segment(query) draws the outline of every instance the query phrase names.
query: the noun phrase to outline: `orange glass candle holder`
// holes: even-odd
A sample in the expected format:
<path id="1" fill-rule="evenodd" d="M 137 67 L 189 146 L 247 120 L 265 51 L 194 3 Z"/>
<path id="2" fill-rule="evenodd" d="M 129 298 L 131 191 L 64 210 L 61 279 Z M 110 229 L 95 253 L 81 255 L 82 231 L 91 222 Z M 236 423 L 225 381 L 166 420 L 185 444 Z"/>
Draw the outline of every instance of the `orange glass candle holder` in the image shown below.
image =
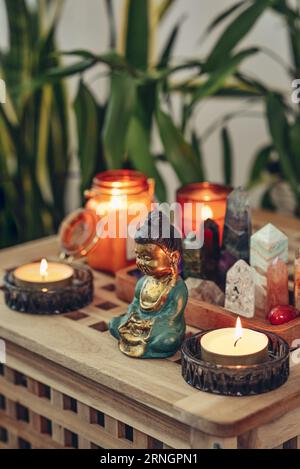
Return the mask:
<path id="1" fill-rule="evenodd" d="M 197 226 L 196 213 L 196 204 L 202 204 L 202 212 L 203 222 L 208 219 L 212 219 L 218 224 L 220 233 L 220 244 L 222 239 L 223 234 L 226 209 L 227 197 L 232 190 L 231 187 L 205 182 L 201 183 L 193 183 L 185 186 L 178 190 L 177 195 L 177 202 L 181 205 L 183 216 L 183 226 L 191 226 L 193 231 L 197 232 L 201 228 Z M 185 204 L 189 204 L 192 204 L 192 220 L 187 220 L 187 217 L 190 217 L 190 211 L 185 213 Z M 184 232 L 185 237 L 189 234 Z"/>
<path id="2" fill-rule="evenodd" d="M 84 193 L 87 199 L 86 208 L 70 215 L 63 223 L 60 230 L 60 238 L 64 253 L 75 258 L 86 256 L 89 266 L 95 269 L 113 273 L 134 263 L 135 259 L 134 244 L 133 237 L 128 235 L 128 228 L 131 222 L 140 214 L 139 222 L 143 223 L 151 207 L 154 195 L 154 182 L 139 172 L 128 170 L 112 170 L 95 175 L 92 188 Z M 108 219 L 113 229 L 103 237 L 101 233 L 107 228 Z M 137 204 L 142 204 L 145 208 L 143 214 L 136 212 Z"/>

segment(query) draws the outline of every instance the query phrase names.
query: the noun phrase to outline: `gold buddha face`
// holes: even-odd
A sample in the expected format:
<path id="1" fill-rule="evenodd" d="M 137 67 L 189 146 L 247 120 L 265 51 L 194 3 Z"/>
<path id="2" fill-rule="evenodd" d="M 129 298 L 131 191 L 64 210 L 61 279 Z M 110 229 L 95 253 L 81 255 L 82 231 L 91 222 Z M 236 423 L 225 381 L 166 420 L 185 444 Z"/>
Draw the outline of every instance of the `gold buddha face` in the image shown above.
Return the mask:
<path id="1" fill-rule="evenodd" d="M 163 250 L 159 245 L 149 243 L 147 244 L 136 244 L 135 250 L 137 267 L 146 275 L 155 277 L 159 278 L 162 277 L 167 276 L 174 272 L 175 267 L 177 271 L 177 266 L 179 257 L 179 253 L 175 252 L 168 252 L 167 250 Z"/>

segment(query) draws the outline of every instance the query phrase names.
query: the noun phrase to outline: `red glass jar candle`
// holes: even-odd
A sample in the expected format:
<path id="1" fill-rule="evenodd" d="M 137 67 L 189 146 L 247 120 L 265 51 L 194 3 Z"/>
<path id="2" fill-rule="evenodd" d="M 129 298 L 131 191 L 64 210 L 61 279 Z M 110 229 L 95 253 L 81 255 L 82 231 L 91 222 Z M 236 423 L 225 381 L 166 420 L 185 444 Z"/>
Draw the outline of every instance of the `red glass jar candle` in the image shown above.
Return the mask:
<path id="1" fill-rule="evenodd" d="M 202 214 L 203 222 L 208 219 L 212 219 L 218 224 L 220 233 L 220 244 L 222 239 L 223 234 L 226 209 L 227 197 L 232 190 L 230 187 L 217 184 L 213 184 L 206 182 L 201 183 L 193 183 L 185 186 L 178 190 L 177 195 L 177 202 L 182 206 L 183 220 L 183 226 L 192 227 L 192 231 L 198 232 L 200 226 L 196 226 L 198 221 L 196 218 L 196 204 L 203 204 L 202 209 Z M 185 204 L 188 203 L 192 204 L 192 212 L 188 210 L 185 211 Z M 192 213 L 192 220 L 187 219 Z M 184 237 L 189 234 L 184 232 Z"/>
<path id="2" fill-rule="evenodd" d="M 151 207 L 154 195 L 154 182 L 139 172 L 128 170 L 113 170 L 95 175 L 92 188 L 85 193 L 87 199 L 86 208 L 70 215 L 64 222 L 60 230 L 60 237 L 64 252 L 68 255 L 73 257 L 86 256 L 90 267 L 95 269 L 113 273 L 134 263 L 135 262 L 134 241 L 132 237 L 128 235 L 128 225 L 140 214 L 139 222 L 143 223 Z M 107 228 L 107 222 L 108 218 L 112 223 L 113 230 L 104 237 L 100 233 Z M 137 212 L 138 206 L 135 204 L 142 204 L 145 208 L 144 212 Z"/>

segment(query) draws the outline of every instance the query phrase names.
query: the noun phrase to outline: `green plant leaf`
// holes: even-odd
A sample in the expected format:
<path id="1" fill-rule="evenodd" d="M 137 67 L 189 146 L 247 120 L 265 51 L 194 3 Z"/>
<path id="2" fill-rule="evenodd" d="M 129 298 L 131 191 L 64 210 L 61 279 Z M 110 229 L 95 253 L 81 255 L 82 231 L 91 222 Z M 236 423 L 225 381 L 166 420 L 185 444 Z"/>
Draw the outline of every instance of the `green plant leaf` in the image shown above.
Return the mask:
<path id="1" fill-rule="evenodd" d="M 60 201 L 64 200 L 70 160 L 69 137 L 69 118 L 68 99 L 66 90 L 64 85 L 61 81 L 53 86 L 53 101 L 50 119 L 50 128 L 48 146 L 48 153 L 47 158 L 49 175 L 50 179 L 54 203 L 53 208 L 55 231 L 60 223 L 65 214 L 65 207 Z"/>
<path id="2" fill-rule="evenodd" d="M 272 183 L 271 187 L 270 185 L 263 194 L 261 200 L 261 207 L 266 210 L 275 211 L 276 209 L 276 207 L 272 199 L 272 198 L 271 194 L 274 186 Z"/>
<path id="3" fill-rule="evenodd" d="M 111 49 L 115 49 L 117 44 L 117 36 L 115 19 L 113 1 L 111 0 L 105 0 L 107 13 L 108 17 L 109 27 L 110 41 L 109 39 L 110 47 Z"/>
<path id="4" fill-rule="evenodd" d="M 6 0 L 9 29 L 9 50 L 1 55 L 1 65 L 4 71 L 7 84 L 8 99 L 4 109 L 0 109 L 0 146 L 7 163 L 8 172 L 4 185 L 0 182 L 0 191 L 4 191 L 4 207 L 0 207 L 0 216 L 5 218 L 5 240 L 2 236 L 1 243 L 9 244 L 11 240 L 18 242 L 32 239 L 53 233 L 58 223 L 64 215 L 64 198 L 69 155 L 68 118 L 68 105 L 63 92 L 63 84 L 57 80 L 54 85 L 47 82 L 34 86 L 30 85 L 43 77 L 47 69 L 59 65 L 54 42 L 54 36 L 58 21 L 62 0 L 54 1 L 43 0 L 33 3 L 27 8 L 27 0 Z M 44 16 L 53 6 L 55 13 L 45 20 Z M 4 173 L 1 167 L 0 172 L 0 180 Z"/>
<path id="5" fill-rule="evenodd" d="M 247 187 L 251 189 L 262 182 L 263 176 L 266 172 L 268 167 L 268 163 L 270 162 L 270 157 L 272 153 L 273 149 L 273 145 L 269 145 L 262 148 L 258 151 L 256 155 L 251 169 L 249 181 Z"/>
<path id="6" fill-rule="evenodd" d="M 272 6 L 273 10 L 281 15 L 282 15 L 290 21 L 298 21 L 299 17 L 298 13 L 288 6 L 286 1 L 284 0 L 275 0 Z"/>
<path id="7" fill-rule="evenodd" d="M 5 5 L 7 13 L 9 30 L 9 51 L 4 55 L 2 67 L 3 67 L 5 81 L 10 89 L 18 88 L 23 83 L 29 79 L 30 73 L 31 61 L 30 52 L 29 15 L 25 0 L 5 0 Z M 22 102 L 20 95 L 15 94 L 11 96 L 17 108 L 21 108 Z"/>
<path id="8" fill-rule="evenodd" d="M 135 115 L 131 119 L 128 131 L 127 140 L 128 155 L 136 170 L 140 171 L 149 177 L 155 179 L 155 192 L 158 198 L 161 202 L 166 201 L 167 195 L 165 185 L 155 165 L 155 161 L 150 149 L 151 141 L 150 143 L 149 133 L 139 118 Z"/>
<path id="9" fill-rule="evenodd" d="M 297 116 L 295 121 L 290 127 L 289 133 L 289 137 L 290 147 L 293 158 L 294 167 L 300 181 L 300 117 L 298 116 Z"/>
<path id="10" fill-rule="evenodd" d="M 226 185 L 230 186 L 232 185 L 233 175 L 232 173 L 233 169 L 233 155 L 232 144 L 229 133 L 228 129 L 225 127 L 222 129 L 221 136 L 223 151 L 223 165 L 224 181 Z"/>
<path id="11" fill-rule="evenodd" d="M 233 74 L 242 61 L 249 57 L 257 52 L 257 48 L 252 48 L 243 51 L 228 59 L 225 65 L 224 65 L 210 74 L 209 78 L 207 80 L 203 85 L 199 86 L 198 90 L 195 92 L 191 102 L 190 109 L 201 99 L 205 97 L 209 97 L 218 91 L 223 85 L 227 77 Z"/>
<path id="12" fill-rule="evenodd" d="M 180 28 L 185 18 L 186 17 L 182 17 L 177 23 L 173 29 L 164 48 L 160 58 L 159 63 L 157 67 L 159 69 L 163 69 L 167 67 L 168 65 L 174 49 L 178 35 Z"/>
<path id="13" fill-rule="evenodd" d="M 128 6 L 127 27 L 126 36 L 126 44 L 125 53 L 126 61 L 134 68 L 147 71 L 149 59 L 149 34 L 150 30 L 149 23 L 149 0 L 128 0 Z"/>
<path id="14" fill-rule="evenodd" d="M 201 176 L 201 168 L 197 157 L 194 152 L 192 146 L 185 141 L 183 136 L 174 123 L 168 114 L 161 110 L 159 104 L 157 104 L 156 111 L 156 119 L 161 138 L 165 151 L 166 156 L 168 160 L 173 167 L 182 184 L 185 184 L 198 181 Z"/>
<path id="15" fill-rule="evenodd" d="M 96 101 L 92 93 L 85 83 L 81 79 L 74 104 L 74 108 L 76 117 L 78 140 L 78 153 L 81 169 L 81 184 L 82 192 L 90 186 L 93 177 L 98 169 L 105 170 L 106 168 L 103 160 L 101 166 L 99 169 L 99 156 L 101 156 L 102 151 L 100 138 L 101 128 L 103 124 L 102 120 L 103 110 Z"/>
<path id="16" fill-rule="evenodd" d="M 299 23 L 297 22 L 289 22 L 289 26 L 288 30 L 290 47 L 295 69 L 297 74 L 299 74 L 298 73 L 300 69 L 300 32 Z M 294 74 L 293 79 L 295 76 Z M 299 17 L 298 20 L 299 22 Z"/>
<path id="17" fill-rule="evenodd" d="M 251 29 L 262 14 L 272 3 L 272 0 L 255 0 L 250 6 L 236 17 L 233 21 L 225 30 L 214 46 L 207 60 L 207 69 L 212 70 L 219 66 L 222 63 L 226 62 L 231 52 L 235 47 L 246 35 Z"/>
<path id="18" fill-rule="evenodd" d="M 44 79 L 39 80 L 39 84 L 44 84 L 50 81 L 54 81 L 69 77 L 76 74 L 83 73 L 94 65 L 95 65 L 95 60 L 91 58 L 88 58 L 75 63 L 68 66 L 59 66 L 55 68 L 48 70 L 47 74 Z"/>
<path id="19" fill-rule="evenodd" d="M 278 154 L 281 168 L 284 176 L 289 184 L 298 202 L 300 198 L 299 182 L 291 161 L 288 148 L 289 126 L 284 112 L 283 105 L 279 98 L 274 93 L 269 93 L 266 100 L 266 110 L 270 133 L 274 143 L 274 146 Z"/>
<path id="20" fill-rule="evenodd" d="M 243 73 L 239 71 L 235 74 L 235 76 L 240 82 L 240 83 L 246 87 L 248 87 L 253 90 L 253 92 L 258 94 L 260 96 L 264 96 L 267 94 L 268 90 L 264 84 L 260 81 L 256 79 L 250 78 Z"/>
<path id="21" fill-rule="evenodd" d="M 103 135 L 103 139 L 105 158 L 109 167 L 113 169 L 118 169 L 122 167 L 124 160 L 126 137 L 129 123 L 134 111 L 136 95 L 136 87 L 133 79 L 127 72 L 112 72 L 110 96 L 104 124 Z"/>
<path id="22" fill-rule="evenodd" d="M 158 7 L 158 15 L 157 15 L 160 22 L 164 19 L 167 14 L 172 6 L 175 4 L 176 0 L 161 0 L 161 1 Z"/>
<path id="23" fill-rule="evenodd" d="M 201 36 L 199 42 L 202 42 L 207 36 L 209 34 L 222 22 L 229 16 L 232 14 L 242 6 L 243 6 L 247 3 L 243 0 L 239 0 L 239 1 L 235 3 L 221 13 L 216 17 L 213 20 L 207 27 L 204 32 Z"/>
<path id="24" fill-rule="evenodd" d="M 207 180 L 206 176 L 206 172 L 204 164 L 204 160 L 202 151 L 201 146 L 201 142 L 197 136 L 195 131 L 193 131 L 192 134 L 192 147 L 198 160 L 199 164 L 199 182 L 204 182 Z"/>
<path id="25" fill-rule="evenodd" d="M 156 166 L 154 157 L 151 152 L 151 141 L 153 120 L 153 116 L 156 94 L 156 83 L 150 83 L 146 85 L 137 87 L 136 97 L 133 115 L 131 119 L 128 131 L 127 140 L 128 157 L 134 168 L 142 172 L 151 178 L 155 178 L 155 191 L 157 196 L 160 201 L 165 201 L 167 196 L 165 185 Z"/>

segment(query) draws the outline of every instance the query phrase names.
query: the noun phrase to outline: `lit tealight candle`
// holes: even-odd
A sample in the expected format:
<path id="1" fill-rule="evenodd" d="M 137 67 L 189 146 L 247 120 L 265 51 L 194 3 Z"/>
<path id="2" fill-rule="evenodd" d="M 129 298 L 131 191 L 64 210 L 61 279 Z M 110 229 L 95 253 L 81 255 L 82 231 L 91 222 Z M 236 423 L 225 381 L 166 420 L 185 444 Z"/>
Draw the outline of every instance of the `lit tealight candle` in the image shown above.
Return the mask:
<path id="1" fill-rule="evenodd" d="M 74 270 L 71 266 L 65 264 L 52 262 L 47 262 L 45 258 L 39 263 L 33 263 L 24 265 L 17 268 L 14 272 L 14 280 L 17 286 L 21 287 L 45 290 L 62 288 L 68 286 L 72 281 Z"/>
<path id="2" fill-rule="evenodd" d="M 204 335 L 201 339 L 201 356 L 204 361 L 214 364 L 232 366 L 241 365 L 252 365 L 261 363 L 267 360 L 268 356 L 268 337 L 263 333 L 248 329 L 243 329 L 241 323 L 240 318 L 238 318 L 236 328 L 225 328 L 212 331 Z"/>

